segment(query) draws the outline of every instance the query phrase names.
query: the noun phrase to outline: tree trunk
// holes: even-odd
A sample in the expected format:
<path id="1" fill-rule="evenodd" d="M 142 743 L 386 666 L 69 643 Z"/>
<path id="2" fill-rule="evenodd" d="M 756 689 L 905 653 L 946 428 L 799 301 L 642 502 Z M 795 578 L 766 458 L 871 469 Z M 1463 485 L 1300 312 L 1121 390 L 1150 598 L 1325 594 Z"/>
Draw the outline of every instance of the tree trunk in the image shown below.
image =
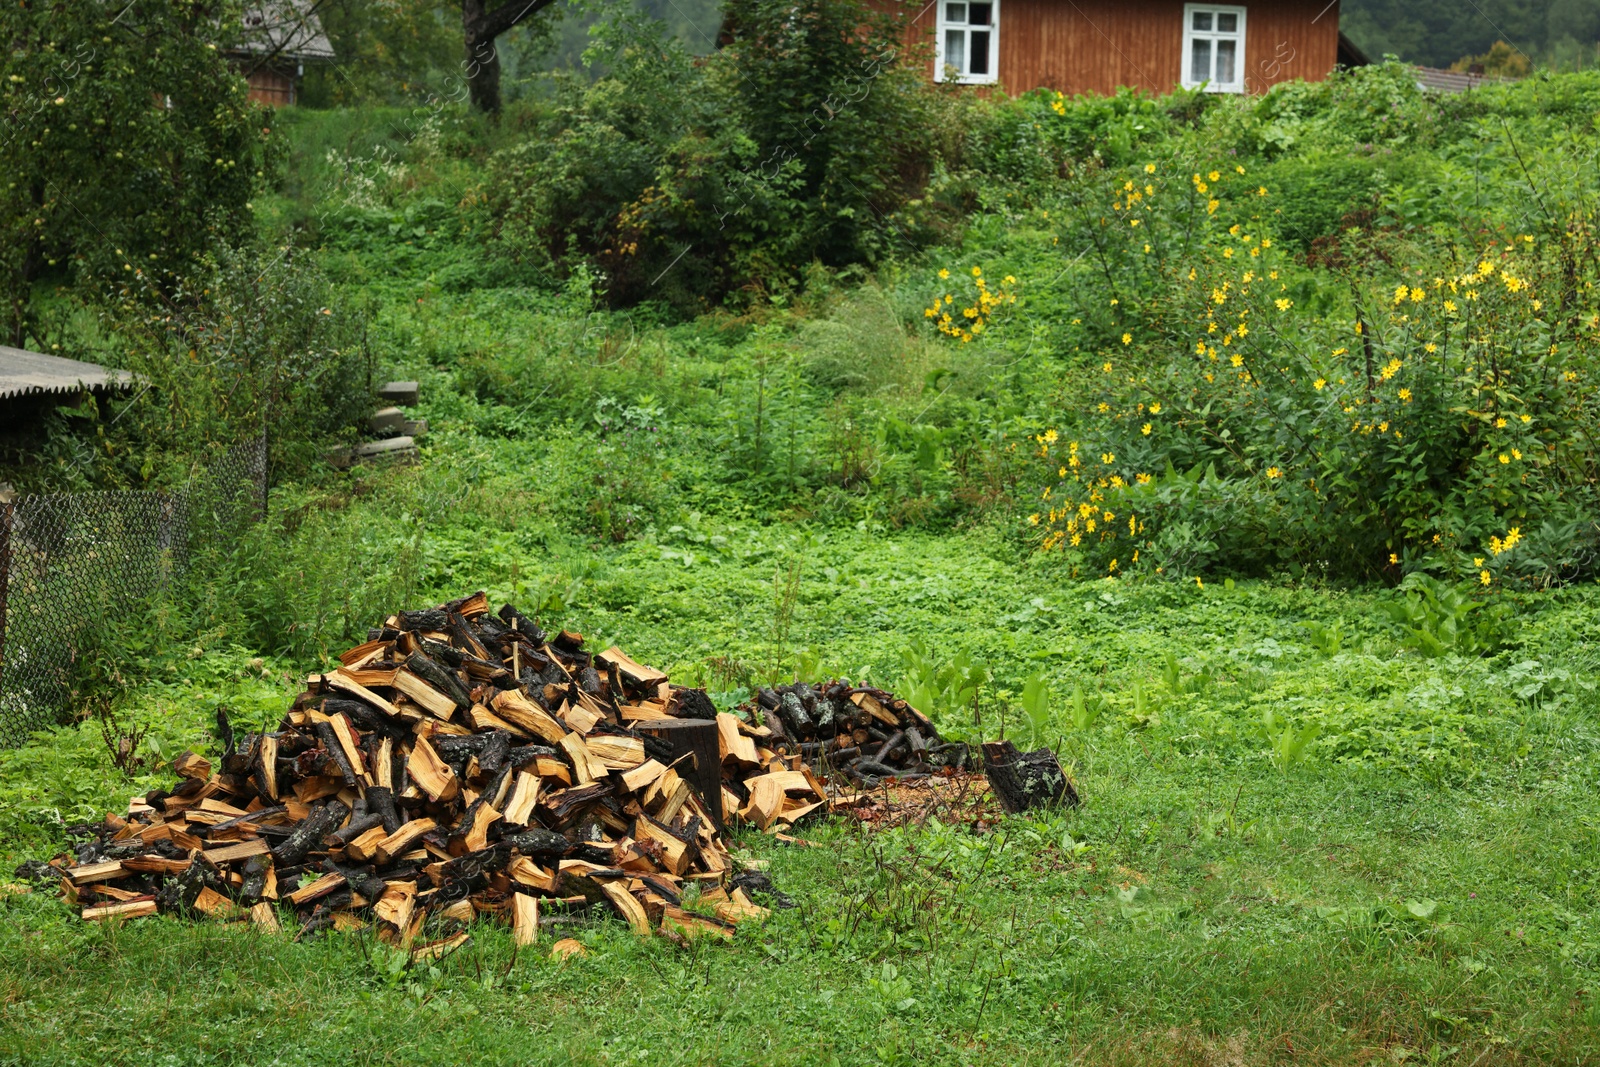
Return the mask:
<path id="1" fill-rule="evenodd" d="M 497 114 L 501 107 L 500 82 L 500 64 L 495 42 L 500 35 L 548 7 L 554 0 L 510 0 L 492 8 L 486 7 L 485 0 L 462 0 L 462 11 L 465 47 L 465 71 L 472 105 L 479 110 L 491 114 Z"/>

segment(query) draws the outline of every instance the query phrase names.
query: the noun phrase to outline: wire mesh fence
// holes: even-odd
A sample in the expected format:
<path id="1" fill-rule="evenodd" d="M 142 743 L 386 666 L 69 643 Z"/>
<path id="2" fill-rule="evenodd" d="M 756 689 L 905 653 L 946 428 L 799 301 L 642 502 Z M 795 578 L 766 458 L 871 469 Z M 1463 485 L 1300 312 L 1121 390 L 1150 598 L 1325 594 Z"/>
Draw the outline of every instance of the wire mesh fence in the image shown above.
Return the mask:
<path id="1" fill-rule="evenodd" d="M 174 492 L 126 491 L 24 495 L 0 507 L 0 748 L 20 744 L 30 732 L 62 721 L 69 713 L 73 678 L 104 620 L 127 617 L 186 572 L 198 548 L 214 539 L 230 539 L 264 515 L 267 485 L 267 441 L 264 435 L 239 443 L 214 460 L 184 488 Z"/>

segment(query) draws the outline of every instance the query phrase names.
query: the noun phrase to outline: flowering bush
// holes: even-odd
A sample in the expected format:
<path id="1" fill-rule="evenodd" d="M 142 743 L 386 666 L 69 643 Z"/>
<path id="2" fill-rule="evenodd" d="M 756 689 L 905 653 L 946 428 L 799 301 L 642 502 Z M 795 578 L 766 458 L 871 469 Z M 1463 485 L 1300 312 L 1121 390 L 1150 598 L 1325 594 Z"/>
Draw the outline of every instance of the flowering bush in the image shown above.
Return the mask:
<path id="1" fill-rule="evenodd" d="M 923 310 L 924 318 L 930 321 L 940 333 L 957 339 L 965 343 L 982 334 L 997 311 L 1003 306 L 1015 303 L 1015 295 L 1012 291 L 991 289 L 983 276 L 981 266 L 973 266 L 970 271 L 974 293 L 970 303 L 963 297 L 962 302 L 967 305 L 956 311 L 956 297 L 950 291 L 935 297 L 931 305 Z M 940 281 L 946 281 L 952 276 L 949 268 L 941 268 L 938 273 Z M 1001 283 L 1008 287 L 1017 284 L 1014 276 L 1006 275 Z"/>
<path id="2" fill-rule="evenodd" d="M 1081 204 L 1080 219 L 1111 295 L 1081 316 L 1084 339 L 1099 361 L 1070 382 L 1078 411 L 1070 437 L 1048 429 L 1033 442 L 1047 474 L 1031 523 L 1041 548 L 1068 552 L 1083 572 L 1115 573 L 1132 565 L 1182 572 L 1218 553 L 1248 569 L 1282 562 L 1342 573 L 1392 576 L 1419 568 L 1472 577 L 1485 586 L 1508 576 L 1548 582 L 1583 568 L 1594 543 L 1593 375 L 1600 320 L 1591 307 L 1594 221 L 1574 215 L 1554 238 L 1526 234 L 1488 239 L 1469 257 L 1454 247 L 1381 233 L 1347 234 L 1346 256 L 1358 265 L 1335 273 L 1313 271 L 1275 245 L 1268 189 L 1249 182 L 1242 165 L 1189 172 L 1183 189 L 1153 161 L 1111 183 L 1098 214 Z"/>

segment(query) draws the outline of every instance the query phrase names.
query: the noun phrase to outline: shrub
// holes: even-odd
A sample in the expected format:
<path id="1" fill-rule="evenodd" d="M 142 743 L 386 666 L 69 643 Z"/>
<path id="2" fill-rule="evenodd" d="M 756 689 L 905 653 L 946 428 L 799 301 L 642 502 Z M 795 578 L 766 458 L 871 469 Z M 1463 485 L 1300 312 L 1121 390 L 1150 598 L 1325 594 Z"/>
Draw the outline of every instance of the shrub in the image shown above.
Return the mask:
<path id="1" fill-rule="evenodd" d="M 1049 478 L 1033 521 L 1043 548 L 1064 550 L 1081 569 L 1103 573 L 1203 556 L 1211 543 L 1234 568 L 1259 571 L 1281 563 L 1342 575 L 1391 577 L 1421 568 L 1487 585 L 1509 578 L 1540 582 L 1581 569 L 1593 557 L 1594 525 L 1572 538 L 1574 524 L 1594 509 L 1593 400 L 1600 322 L 1586 303 L 1594 283 L 1595 220 L 1574 212 L 1554 235 L 1488 239 L 1475 248 L 1380 232 L 1356 240 L 1351 266 L 1335 274 L 1309 270 L 1284 252 L 1265 186 L 1255 187 L 1242 166 L 1203 168 L 1187 176 L 1152 162 L 1103 186 L 1101 208 L 1081 220 L 1115 296 L 1082 329 L 1104 358 L 1074 380 L 1072 389 L 1092 402 L 1034 441 Z M 1526 550 L 1527 532 L 1545 531 L 1539 554 Z"/>
<path id="2" fill-rule="evenodd" d="M 911 68 L 897 63 L 900 39 L 896 19 L 868 11 L 854 0 L 807 0 L 798 7 L 773 0 L 740 0 L 728 10 L 735 41 L 712 56 L 697 60 L 661 34 L 658 26 L 627 17 L 603 25 L 597 49 L 609 58 L 609 72 L 592 85 L 566 84 L 558 112 L 524 144 L 501 151 L 493 158 L 487 195 L 498 248 L 532 271 L 565 271 L 582 262 L 598 272 L 609 301 L 621 305 L 656 299 L 689 310 L 736 292 L 783 293 L 801 288 L 799 269 L 814 261 L 834 266 L 879 260 L 907 231 L 895 215 L 931 173 L 931 93 Z"/>

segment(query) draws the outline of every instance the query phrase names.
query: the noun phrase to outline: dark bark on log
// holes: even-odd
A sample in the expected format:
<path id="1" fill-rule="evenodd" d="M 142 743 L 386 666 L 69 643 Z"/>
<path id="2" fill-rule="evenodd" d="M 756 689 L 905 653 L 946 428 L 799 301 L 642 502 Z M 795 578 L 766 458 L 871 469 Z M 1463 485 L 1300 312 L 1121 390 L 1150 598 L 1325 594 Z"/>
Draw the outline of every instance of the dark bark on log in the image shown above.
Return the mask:
<path id="1" fill-rule="evenodd" d="M 1080 800 L 1052 751 L 1044 747 L 1023 755 L 1009 740 L 983 744 L 984 769 L 991 786 L 1006 812 L 1017 813 L 1036 807 L 1058 803 L 1076 807 Z"/>
<path id="2" fill-rule="evenodd" d="M 337 828 L 349 812 L 349 808 L 341 801 L 331 800 L 314 810 L 272 853 L 275 863 L 280 866 L 292 866 L 301 863 L 309 852 L 321 844 L 323 838 Z"/>
<path id="3" fill-rule="evenodd" d="M 398 830 L 403 821 L 397 811 L 393 792 L 387 788 L 379 786 L 367 787 L 365 797 L 370 812 L 378 816 L 386 832 L 391 834 Z"/>
<path id="4" fill-rule="evenodd" d="M 434 689 L 454 702 L 458 710 L 470 707 L 471 701 L 467 690 L 454 671 L 447 670 L 431 658 L 417 651 L 406 658 L 406 667 Z"/>
<path id="5" fill-rule="evenodd" d="M 344 752 L 337 735 L 330 724 L 326 722 L 317 722 L 314 730 L 323 743 L 324 750 L 334 763 L 347 786 L 356 786 L 360 779 Z"/>

